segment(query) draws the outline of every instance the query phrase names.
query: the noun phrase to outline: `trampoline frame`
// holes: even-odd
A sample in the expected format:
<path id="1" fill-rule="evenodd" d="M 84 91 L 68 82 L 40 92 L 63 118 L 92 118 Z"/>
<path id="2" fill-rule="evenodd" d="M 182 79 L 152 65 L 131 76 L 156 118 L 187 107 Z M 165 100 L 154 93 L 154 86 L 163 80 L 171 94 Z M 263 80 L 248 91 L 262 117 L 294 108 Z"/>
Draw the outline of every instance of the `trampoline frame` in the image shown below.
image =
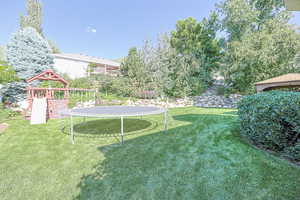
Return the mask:
<path id="1" fill-rule="evenodd" d="M 71 144 L 75 144 L 74 123 L 74 117 L 84 117 L 84 122 L 86 118 L 86 117 L 97 118 L 120 118 L 121 123 L 120 132 L 120 138 L 121 144 L 124 144 L 124 136 L 125 138 L 124 129 L 124 118 L 127 117 L 136 117 L 140 116 L 140 117 L 148 115 L 163 114 L 164 118 L 164 124 L 163 122 L 164 128 L 164 132 L 167 133 L 168 127 L 168 111 L 166 108 L 152 107 L 150 108 L 154 108 L 157 109 L 151 112 L 142 112 L 133 114 L 127 113 L 128 114 L 114 115 L 113 114 L 109 115 L 97 114 L 79 113 L 80 108 L 78 109 L 72 109 L 61 111 L 61 115 L 70 117 L 70 128 Z M 145 108 L 149 108 L 151 107 L 141 106 L 123 106 L 125 108 L 126 107 Z M 121 106 L 105 106 L 106 108 L 109 107 L 113 108 L 114 107 L 119 107 L 117 108 L 123 107 Z M 97 107 L 88 108 L 89 109 L 96 108 L 100 108 L 101 106 Z M 86 108 L 81 108 L 83 109 L 81 110 L 86 109 Z"/>

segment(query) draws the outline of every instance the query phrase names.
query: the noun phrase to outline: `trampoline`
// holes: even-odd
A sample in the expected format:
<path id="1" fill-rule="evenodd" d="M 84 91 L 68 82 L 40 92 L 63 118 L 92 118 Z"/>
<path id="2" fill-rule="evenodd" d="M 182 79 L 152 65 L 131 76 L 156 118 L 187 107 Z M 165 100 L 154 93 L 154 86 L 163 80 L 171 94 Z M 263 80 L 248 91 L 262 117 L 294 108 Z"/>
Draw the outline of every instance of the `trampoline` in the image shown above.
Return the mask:
<path id="1" fill-rule="evenodd" d="M 168 127 L 167 126 L 168 123 L 167 118 L 168 113 L 167 110 L 168 109 L 156 107 L 133 106 L 96 106 L 98 107 L 84 108 L 70 109 L 61 111 L 60 113 L 62 116 L 66 116 L 70 117 L 70 131 L 71 141 L 73 145 L 75 143 L 74 138 L 74 123 L 73 118 L 76 117 L 82 117 L 87 118 L 85 117 L 100 118 L 120 118 L 121 122 L 120 133 L 120 140 L 122 145 L 124 142 L 124 118 L 127 117 L 143 116 L 148 115 L 163 114 L 164 116 L 164 131 L 166 132 Z"/>

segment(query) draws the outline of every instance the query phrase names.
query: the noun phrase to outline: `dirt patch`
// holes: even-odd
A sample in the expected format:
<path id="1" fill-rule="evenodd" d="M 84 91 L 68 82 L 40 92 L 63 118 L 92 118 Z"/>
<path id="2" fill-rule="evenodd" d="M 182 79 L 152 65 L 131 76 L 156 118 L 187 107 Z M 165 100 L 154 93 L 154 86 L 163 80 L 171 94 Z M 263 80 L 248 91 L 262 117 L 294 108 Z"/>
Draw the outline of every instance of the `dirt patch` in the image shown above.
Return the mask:
<path id="1" fill-rule="evenodd" d="M 1 123 L 0 126 L 0 134 L 4 132 L 9 126 L 7 123 Z"/>

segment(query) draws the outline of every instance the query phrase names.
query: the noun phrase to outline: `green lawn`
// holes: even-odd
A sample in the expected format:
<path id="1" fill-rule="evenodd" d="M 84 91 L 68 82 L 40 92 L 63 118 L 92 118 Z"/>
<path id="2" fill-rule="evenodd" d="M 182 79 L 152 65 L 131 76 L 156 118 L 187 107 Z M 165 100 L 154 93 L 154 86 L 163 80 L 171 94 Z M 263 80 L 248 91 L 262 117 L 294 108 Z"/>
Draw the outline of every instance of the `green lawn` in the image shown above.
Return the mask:
<path id="1" fill-rule="evenodd" d="M 74 199 L 114 199 L 118 200 L 137 199 L 177 199 L 222 200 L 226 199 L 243 200 L 257 199 L 266 200 L 295 200 L 300 199 L 300 168 L 292 165 L 286 161 L 254 148 L 241 140 L 236 127 L 236 116 L 234 111 L 222 109 L 205 109 L 190 107 L 170 110 L 170 129 L 166 135 L 162 130 L 162 115 L 125 120 L 126 132 L 137 133 L 127 137 L 123 147 L 118 142 L 119 120 L 105 120 L 89 121 L 88 125 L 76 124 L 78 135 L 75 146 L 71 144 L 68 134 L 60 132 L 61 120 L 51 120 L 45 125 L 30 126 L 28 121 L 19 119 L 10 122 L 10 127 L 0 138 L 0 200 L 31 199 L 59 199 L 63 200 Z M 82 119 L 76 119 L 80 123 Z"/>

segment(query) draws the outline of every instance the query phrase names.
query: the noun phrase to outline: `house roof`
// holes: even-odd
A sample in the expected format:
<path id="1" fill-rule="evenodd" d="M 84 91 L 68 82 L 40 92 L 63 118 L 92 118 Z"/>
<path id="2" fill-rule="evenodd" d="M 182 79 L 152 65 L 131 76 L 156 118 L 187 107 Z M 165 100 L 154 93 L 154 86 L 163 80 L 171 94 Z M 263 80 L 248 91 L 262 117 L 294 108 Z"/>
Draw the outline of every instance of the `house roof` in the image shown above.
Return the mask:
<path id="1" fill-rule="evenodd" d="M 280 83 L 291 82 L 300 81 L 300 73 L 290 73 L 288 74 L 276 77 L 266 80 L 255 83 L 255 85 L 263 85 L 267 84 Z"/>
<path id="2" fill-rule="evenodd" d="M 300 0 L 285 0 L 285 3 L 288 10 L 293 11 L 300 11 Z"/>
<path id="3" fill-rule="evenodd" d="M 55 58 L 62 58 L 67 59 L 80 61 L 84 62 L 100 64 L 112 66 L 116 67 L 120 67 L 120 63 L 111 60 L 100 58 L 95 57 L 79 54 L 68 54 L 64 53 L 62 54 L 53 54 Z"/>

